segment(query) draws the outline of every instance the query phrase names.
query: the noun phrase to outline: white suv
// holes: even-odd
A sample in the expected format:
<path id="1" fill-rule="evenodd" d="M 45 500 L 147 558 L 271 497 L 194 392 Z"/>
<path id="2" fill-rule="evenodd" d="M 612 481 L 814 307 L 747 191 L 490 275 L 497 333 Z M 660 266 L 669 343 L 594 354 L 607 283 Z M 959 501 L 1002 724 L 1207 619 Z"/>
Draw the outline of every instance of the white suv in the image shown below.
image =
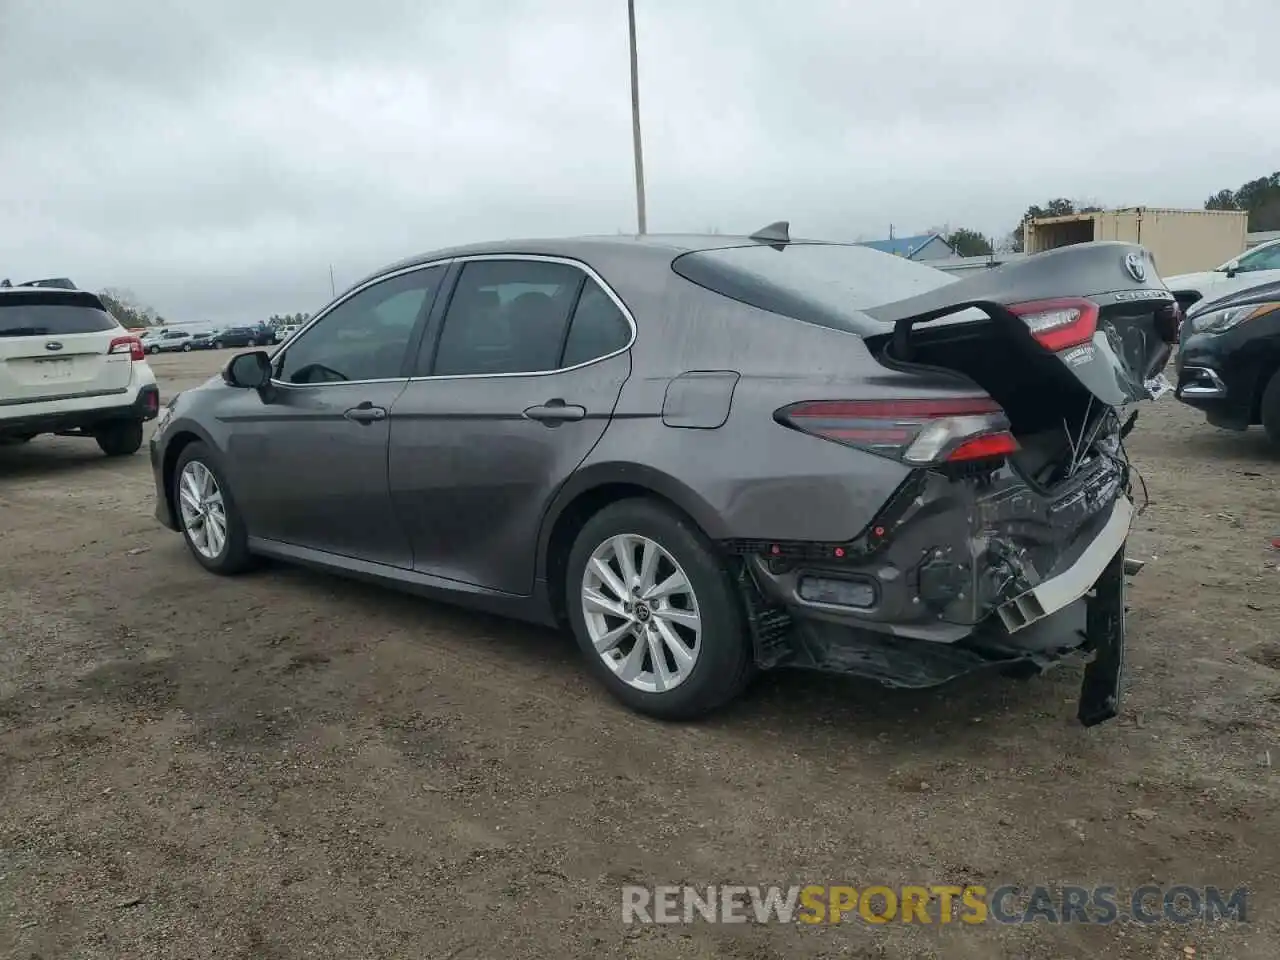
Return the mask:
<path id="1" fill-rule="evenodd" d="M 94 293 L 85 291 L 30 286 L 0 288 L 0 444 L 24 442 L 41 433 L 93 437 L 108 457 L 134 454 L 143 442 L 143 423 L 156 417 L 159 407 L 159 390 L 138 338 L 124 330 Z"/>

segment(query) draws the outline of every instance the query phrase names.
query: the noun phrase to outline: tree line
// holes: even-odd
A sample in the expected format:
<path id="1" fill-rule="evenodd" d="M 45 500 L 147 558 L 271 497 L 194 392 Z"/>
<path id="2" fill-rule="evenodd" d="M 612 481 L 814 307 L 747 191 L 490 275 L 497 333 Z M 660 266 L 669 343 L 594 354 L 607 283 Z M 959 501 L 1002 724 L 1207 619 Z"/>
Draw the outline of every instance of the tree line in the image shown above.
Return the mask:
<path id="1" fill-rule="evenodd" d="M 109 288 L 98 291 L 98 295 L 109 312 L 124 326 L 131 329 L 164 325 L 169 322 L 153 308 L 141 302 L 137 296 L 130 290 L 122 288 Z M 272 314 L 265 323 L 270 327 L 277 328 L 283 326 L 303 323 L 312 317 L 310 313 L 300 312 L 288 314 Z"/>
<path id="2" fill-rule="evenodd" d="M 1102 207 L 1094 203 L 1056 197 L 1042 205 L 1036 204 L 1029 206 L 1017 225 L 1003 238 L 991 238 L 979 231 L 963 227 L 941 233 L 948 244 L 961 256 L 986 256 L 998 252 L 1023 252 L 1023 227 L 1028 220 L 1102 211 Z M 1247 231 L 1254 232 L 1280 230 L 1280 170 L 1268 176 L 1246 182 L 1236 189 L 1222 189 L 1210 196 L 1202 206 L 1206 210 L 1247 211 Z"/>

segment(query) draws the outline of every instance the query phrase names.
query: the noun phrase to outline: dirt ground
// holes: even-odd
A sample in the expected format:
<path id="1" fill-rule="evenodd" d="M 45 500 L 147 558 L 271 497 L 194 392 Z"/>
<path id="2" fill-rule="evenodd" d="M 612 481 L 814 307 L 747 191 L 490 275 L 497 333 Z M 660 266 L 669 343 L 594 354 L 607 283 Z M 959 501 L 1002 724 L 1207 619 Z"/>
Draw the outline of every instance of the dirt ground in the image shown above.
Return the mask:
<path id="1" fill-rule="evenodd" d="M 208 576 L 152 517 L 152 485 L 145 452 L 124 461 L 104 459 L 91 441 L 43 438 L 0 455 L 0 956 L 114 958 L 692 958 L 940 957 L 953 958 L 1274 958 L 1280 955 L 1280 570 L 1279 455 L 1257 433 L 1224 434 L 1169 397 L 1146 407 L 1130 445 L 1151 497 L 1135 528 L 1129 554 L 1149 561 L 1130 591 L 1129 688 L 1121 719 L 1089 731 L 1074 723 L 1078 664 L 1026 682 L 987 677 L 934 692 L 907 695 L 856 682 L 785 673 L 764 677 L 738 706 L 702 725 L 665 726 L 624 712 L 590 682 L 567 638 L 285 566 L 229 581 Z M 1183 926 L 913 925 L 621 925 L 623 883 L 1072 884 L 1249 886 L 1249 922 Z M 203 354 L 154 359 L 166 395 L 204 379 L 226 356 Z"/>

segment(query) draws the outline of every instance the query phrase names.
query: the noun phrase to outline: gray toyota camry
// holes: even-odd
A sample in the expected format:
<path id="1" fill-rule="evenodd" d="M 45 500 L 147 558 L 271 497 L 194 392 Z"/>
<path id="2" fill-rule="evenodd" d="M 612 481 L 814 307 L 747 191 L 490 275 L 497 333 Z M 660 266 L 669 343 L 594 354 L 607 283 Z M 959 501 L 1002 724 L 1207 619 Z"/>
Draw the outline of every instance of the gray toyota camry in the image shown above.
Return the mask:
<path id="1" fill-rule="evenodd" d="M 439 251 L 397 262 L 351 287 L 275 350 L 239 353 L 215 379 L 176 396 L 162 413 L 150 447 L 160 522 L 183 535 L 196 561 L 215 574 L 240 574 L 261 557 L 301 563 L 572 631 L 591 669 L 618 700 L 660 718 L 694 718 L 732 700 L 758 670 L 787 666 L 854 675 L 901 687 L 928 687 L 977 670 L 1032 674 L 1076 652 L 1087 657 L 1077 716 L 1088 725 L 1116 715 L 1123 671 L 1125 542 L 1134 510 L 1124 440 L 1140 402 L 1160 393 L 1179 314 L 1144 248 L 1118 243 L 1084 243 L 962 278 L 861 246 L 792 240 L 781 222 L 748 237 L 648 236 L 501 242 Z"/>

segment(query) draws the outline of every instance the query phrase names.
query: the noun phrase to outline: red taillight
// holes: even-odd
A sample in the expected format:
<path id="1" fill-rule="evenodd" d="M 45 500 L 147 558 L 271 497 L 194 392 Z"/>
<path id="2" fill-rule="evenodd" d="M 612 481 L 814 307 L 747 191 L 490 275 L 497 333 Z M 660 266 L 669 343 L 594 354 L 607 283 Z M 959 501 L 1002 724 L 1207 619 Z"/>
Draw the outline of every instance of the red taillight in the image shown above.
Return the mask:
<path id="1" fill-rule="evenodd" d="M 1004 457 L 1018 450 L 1018 444 L 1011 434 L 1006 431 L 977 437 L 964 441 L 947 456 L 949 462 L 983 459 L 994 457 Z"/>
<path id="2" fill-rule="evenodd" d="M 1023 303 L 1010 306 L 1009 310 L 1026 322 L 1036 340 L 1047 349 L 1055 353 L 1091 341 L 1097 328 L 1099 309 L 1092 301 L 1078 298 L 1066 298 Z"/>
<path id="3" fill-rule="evenodd" d="M 896 459 L 915 466 L 928 466 L 948 462 L 1002 457 L 1019 449 L 1009 429 L 1009 422 L 1001 407 L 990 396 L 938 399 L 806 401 L 780 409 L 774 416 L 780 423 L 823 438 Z"/>
<path id="4" fill-rule="evenodd" d="M 131 361 L 140 361 L 144 359 L 145 355 L 139 338 L 131 336 L 113 338 L 109 345 L 108 354 L 112 355 L 129 354 Z"/>

